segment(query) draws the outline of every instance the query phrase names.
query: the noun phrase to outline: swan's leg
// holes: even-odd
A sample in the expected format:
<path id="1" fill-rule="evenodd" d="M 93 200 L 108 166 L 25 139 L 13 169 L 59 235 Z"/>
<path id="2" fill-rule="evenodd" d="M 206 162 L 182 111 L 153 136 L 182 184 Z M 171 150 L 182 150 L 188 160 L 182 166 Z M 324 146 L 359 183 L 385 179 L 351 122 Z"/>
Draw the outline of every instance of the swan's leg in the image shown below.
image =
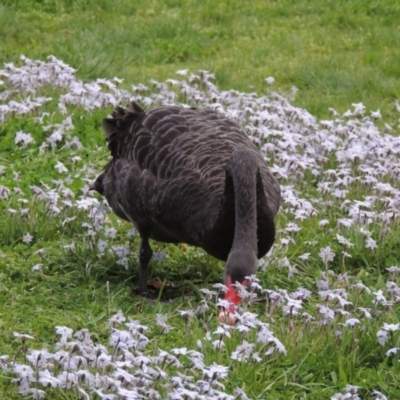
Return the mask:
<path id="1" fill-rule="evenodd" d="M 147 296 L 147 293 L 148 265 L 152 256 L 153 252 L 149 244 L 148 237 L 147 235 L 141 235 L 140 251 L 139 258 L 140 263 L 139 280 L 139 293 L 143 296 Z"/>

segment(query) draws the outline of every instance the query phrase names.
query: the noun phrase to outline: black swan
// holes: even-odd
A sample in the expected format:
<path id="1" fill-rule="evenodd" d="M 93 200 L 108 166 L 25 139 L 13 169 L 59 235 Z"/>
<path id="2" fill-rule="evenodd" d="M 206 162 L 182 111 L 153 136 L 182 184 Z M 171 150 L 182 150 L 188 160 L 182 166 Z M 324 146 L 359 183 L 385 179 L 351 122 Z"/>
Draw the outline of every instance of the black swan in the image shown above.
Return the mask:
<path id="1" fill-rule="evenodd" d="M 146 112 L 133 102 L 126 109 L 117 107 L 110 118 L 104 118 L 103 125 L 112 157 L 92 187 L 106 198 L 114 213 L 121 218 L 134 224 L 141 237 L 139 260 L 140 264 L 139 291 L 145 296 L 147 290 L 147 272 L 152 253 L 148 238 L 163 242 L 185 243 L 203 248 L 207 253 L 226 262 L 224 281 L 228 288 L 225 298 L 231 303 L 229 310 L 225 310 L 228 322 L 232 323 L 234 306 L 241 301 L 232 284 L 237 282 L 247 285 L 246 277 L 257 272 L 257 259 L 269 252 L 275 237 L 274 218 L 278 211 L 280 203 L 280 186 L 266 166 L 262 155 L 240 127 L 221 113 L 208 109 L 185 108 L 177 106 L 163 106 Z"/>

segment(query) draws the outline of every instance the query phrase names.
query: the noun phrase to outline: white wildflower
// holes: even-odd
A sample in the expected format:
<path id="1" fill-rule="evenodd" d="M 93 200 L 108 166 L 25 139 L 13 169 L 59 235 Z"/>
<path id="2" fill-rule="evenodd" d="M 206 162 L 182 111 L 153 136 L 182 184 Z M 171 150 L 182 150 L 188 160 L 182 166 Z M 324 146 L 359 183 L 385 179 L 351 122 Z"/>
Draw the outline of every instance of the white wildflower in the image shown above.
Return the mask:
<path id="1" fill-rule="evenodd" d="M 350 318 L 345 321 L 345 326 L 355 327 L 356 325 L 360 324 L 360 320 L 356 318 Z"/>
<path id="2" fill-rule="evenodd" d="M 350 219 L 343 218 L 339 218 L 337 221 L 338 225 L 344 226 L 346 228 L 350 228 L 353 224 L 354 222 Z"/>
<path id="3" fill-rule="evenodd" d="M 393 356 L 397 354 L 399 350 L 400 349 L 396 347 L 394 348 L 389 349 L 386 353 L 386 356 Z"/>
<path id="4" fill-rule="evenodd" d="M 97 243 L 97 247 L 101 254 L 102 253 L 103 253 L 105 249 L 106 249 L 108 245 L 108 241 L 105 240 L 99 239 Z"/>
<path id="5" fill-rule="evenodd" d="M 371 319 L 372 317 L 369 309 L 361 307 L 356 308 L 362 312 L 364 317 L 368 319 Z"/>
<path id="6" fill-rule="evenodd" d="M 395 324 L 391 324 L 385 323 L 384 324 L 382 329 L 388 332 L 394 332 L 400 329 L 400 323 Z"/>
<path id="7" fill-rule="evenodd" d="M 354 244 L 350 242 L 344 237 L 338 234 L 336 234 L 336 237 L 339 243 L 343 245 L 347 248 L 353 247 L 354 245 Z"/>
<path id="8" fill-rule="evenodd" d="M 105 236 L 108 238 L 110 238 L 114 239 L 116 237 L 117 231 L 115 228 L 109 227 L 105 229 Z"/>
<path id="9" fill-rule="evenodd" d="M 309 259 L 310 253 L 304 253 L 298 257 L 300 260 L 305 261 Z"/>
<path id="10" fill-rule="evenodd" d="M 76 374 L 76 373 L 68 371 L 64 371 L 56 378 L 60 381 L 59 382 L 58 386 L 61 388 L 66 388 L 70 389 L 78 384 L 78 378 Z"/>
<path id="11" fill-rule="evenodd" d="M 21 147 L 23 148 L 27 146 L 28 144 L 33 143 L 34 143 L 34 139 L 33 138 L 29 133 L 25 133 L 21 131 L 18 131 L 16 134 L 14 142 L 17 144 L 21 143 L 22 145 Z"/>
<path id="12" fill-rule="evenodd" d="M 17 332 L 13 332 L 14 337 L 15 337 L 22 340 L 23 341 L 25 341 L 27 339 L 36 339 L 32 336 L 27 334 L 22 334 Z"/>
<path id="13" fill-rule="evenodd" d="M 371 111 L 371 118 L 376 119 L 381 119 L 382 117 L 380 110 L 381 109 L 379 109 L 375 111 Z"/>
<path id="14" fill-rule="evenodd" d="M 232 328 L 228 325 L 219 325 L 215 331 L 214 330 L 213 335 L 219 335 L 221 338 L 226 336 L 227 337 L 231 338 L 231 333 L 230 335 L 229 329 Z"/>
<path id="15" fill-rule="evenodd" d="M 167 325 L 165 321 L 166 321 L 167 316 L 162 314 L 156 314 L 156 325 L 160 326 L 161 327 L 161 331 L 163 334 L 167 334 L 170 330 L 175 329 L 171 326 Z"/>
<path id="16" fill-rule="evenodd" d="M 182 76 L 186 76 L 188 72 L 188 69 L 184 69 L 182 70 L 178 70 L 177 69 L 176 74 Z"/>
<path id="17" fill-rule="evenodd" d="M 58 161 L 54 168 L 60 173 L 64 173 L 68 172 L 68 170 L 62 162 Z"/>
<path id="18" fill-rule="evenodd" d="M 388 400 L 388 399 L 385 395 L 380 392 L 376 390 L 375 390 L 370 394 L 378 400 Z"/>
<path id="19" fill-rule="evenodd" d="M 27 234 L 24 234 L 22 239 L 23 243 L 28 244 L 32 243 L 33 237 L 30 233 L 25 233 Z"/>
<path id="20" fill-rule="evenodd" d="M 237 347 L 235 351 L 231 354 L 231 359 L 239 361 L 247 361 L 251 354 L 252 354 L 255 344 L 250 343 L 245 340 L 244 340 L 242 344 L 238 346 Z"/>
<path id="21" fill-rule="evenodd" d="M 383 296 L 383 292 L 380 288 L 377 292 L 373 292 L 373 293 L 375 296 L 376 302 L 386 303 L 387 301 L 384 295 Z"/>
<path id="22" fill-rule="evenodd" d="M 329 220 L 325 219 L 321 219 L 323 220 L 320 220 L 318 224 L 320 225 L 318 226 L 324 226 L 328 224 L 329 224 Z"/>
<path id="23" fill-rule="evenodd" d="M 382 345 L 382 346 L 387 342 L 388 338 L 388 332 L 382 329 L 377 332 L 377 337 L 378 343 Z"/>
<path id="24" fill-rule="evenodd" d="M 60 342 L 66 342 L 68 338 L 69 339 L 73 337 L 72 336 L 73 330 L 72 329 L 65 326 L 56 326 L 55 329 L 57 334 L 61 336 Z"/>
<path id="25" fill-rule="evenodd" d="M 385 269 L 390 273 L 393 274 L 400 274 L 400 267 L 398 266 L 392 266 L 388 268 Z"/>
<path id="26" fill-rule="evenodd" d="M 266 78 L 265 77 L 265 82 L 269 85 L 273 85 L 275 82 L 275 78 L 271 76 Z"/>
<path id="27" fill-rule="evenodd" d="M 376 249 L 378 246 L 375 240 L 370 237 L 368 237 L 367 236 L 366 241 L 365 247 L 368 248 L 370 248 L 372 250 Z"/>
<path id="28" fill-rule="evenodd" d="M 111 317 L 109 318 L 108 322 L 111 327 L 113 327 L 118 324 L 121 324 L 126 321 L 126 319 L 123 314 L 122 310 L 119 310 L 118 312 Z"/>
<path id="29" fill-rule="evenodd" d="M 13 368 L 13 372 L 17 374 L 18 374 L 19 378 L 26 381 L 31 382 L 33 382 L 35 379 L 34 375 L 34 371 L 30 366 L 22 364 L 15 364 Z"/>
<path id="30" fill-rule="evenodd" d="M 34 265 L 31 269 L 32 271 L 37 272 L 42 272 L 42 264 L 38 264 Z"/>
<path id="31" fill-rule="evenodd" d="M 324 248 L 321 248 L 319 253 L 318 254 L 321 258 L 323 260 L 324 264 L 326 264 L 334 259 L 335 255 L 335 253 L 333 253 L 330 247 L 331 246 L 328 246 Z"/>
<path id="32" fill-rule="evenodd" d="M 349 393 L 344 394 L 338 393 L 337 393 L 331 397 L 330 400 L 350 400 L 352 399 L 352 395 Z"/>

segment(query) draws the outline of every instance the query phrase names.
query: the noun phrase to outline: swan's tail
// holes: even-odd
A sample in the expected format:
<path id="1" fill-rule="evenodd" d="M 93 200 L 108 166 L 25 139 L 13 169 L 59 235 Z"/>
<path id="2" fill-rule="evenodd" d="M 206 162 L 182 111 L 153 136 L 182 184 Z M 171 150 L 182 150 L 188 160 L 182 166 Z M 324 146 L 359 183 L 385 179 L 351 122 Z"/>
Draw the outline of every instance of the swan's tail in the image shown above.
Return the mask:
<path id="1" fill-rule="evenodd" d="M 134 123 L 140 123 L 142 118 L 145 114 L 144 110 L 137 104 L 133 102 L 131 102 L 126 109 L 118 107 L 112 112 L 112 118 L 104 118 L 102 123 L 104 131 L 105 131 L 107 144 L 113 158 L 119 158 L 124 154 L 129 147 L 128 143 L 132 140 L 132 135 L 131 133 Z"/>

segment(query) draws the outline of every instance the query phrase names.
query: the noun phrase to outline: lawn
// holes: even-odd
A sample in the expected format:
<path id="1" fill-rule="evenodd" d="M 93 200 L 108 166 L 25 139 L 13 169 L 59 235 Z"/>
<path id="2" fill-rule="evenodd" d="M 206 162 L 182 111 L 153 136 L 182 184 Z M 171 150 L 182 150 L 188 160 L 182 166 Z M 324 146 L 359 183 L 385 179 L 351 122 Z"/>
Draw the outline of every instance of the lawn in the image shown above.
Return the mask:
<path id="1" fill-rule="evenodd" d="M 294 86 L 300 90 L 294 103 L 319 117 L 329 116 L 329 107 L 344 112 L 353 102 L 362 102 L 370 109 L 380 109 L 390 116 L 394 112 L 393 101 L 399 97 L 400 31 L 398 25 L 400 18 L 400 5 L 396 0 L 382 1 L 343 0 L 253 1 L 242 2 L 206 0 L 193 1 L 121 0 L 41 0 L 4 0 L 0 6 L 0 34 L 2 41 L 1 62 L 16 61 L 21 54 L 34 58 L 44 58 L 52 54 L 78 69 L 78 76 L 83 79 L 123 77 L 127 87 L 134 83 L 147 83 L 149 79 L 164 80 L 173 76 L 176 70 L 189 68 L 192 72 L 202 68 L 216 74 L 218 84 L 223 89 L 266 92 L 265 78 L 273 75 L 280 90 L 289 90 Z"/>
<path id="2" fill-rule="evenodd" d="M 174 399 L 317 399 L 400 398 L 399 358 L 400 188 L 400 93 L 400 4 L 395 1 L 255 1 L 251 2 L 211 1 L 19 1 L 3 1 L 0 7 L 1 60 L 0 83 L 0 391 L 0 398 L 103 399 L 169 398 Z M 257 144 L 282 188 L 282 205 L 277 220 L 277 239 L 272 250 L 260 263 L 259 273 L 233 327 L 217 323 L 220 282 L 224 265 L 195 247 L 155 244 L 151 278 L 156 301 L 145 300 L 136 295 L 138 235 L 133 227 L 115 217 L 100 197 L 87 189 L 109 159 L 100 121 L 117 105 L 133 99 L 146 108 L 172 103 L 216 108 L 238 122 Z"/>

